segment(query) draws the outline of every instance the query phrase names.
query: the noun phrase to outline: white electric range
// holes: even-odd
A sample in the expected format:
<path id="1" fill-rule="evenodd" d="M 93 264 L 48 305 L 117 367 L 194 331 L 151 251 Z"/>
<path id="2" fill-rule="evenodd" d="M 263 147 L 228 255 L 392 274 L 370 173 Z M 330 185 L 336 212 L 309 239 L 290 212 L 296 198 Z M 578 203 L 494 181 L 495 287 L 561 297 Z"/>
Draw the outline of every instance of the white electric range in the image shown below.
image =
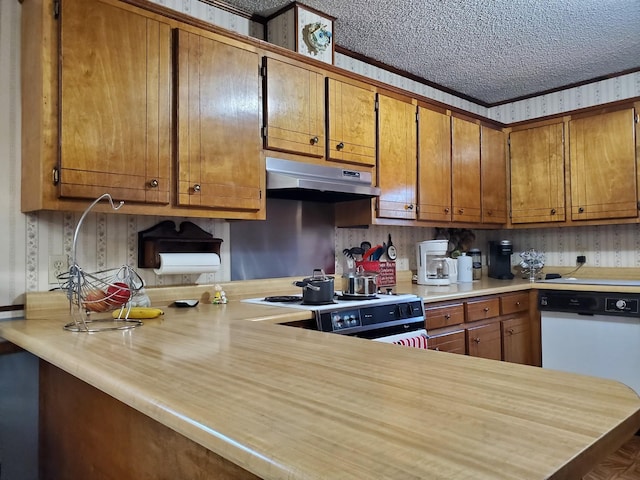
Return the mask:
<path id="1" fill-rule="evenodd" d="M 314 312 L 316 327 L 320 331 L 360 337 L 384 342 L 397 341 L 405 337 L 426 336 L 423 299 L 413 294 L 379 294 L 371 297 L 354 299 L 353 297 L 343 298 L 341 292 L 337 292 L 332 302 L 325 304 L 303 304 L 302 295 L 291 295 L 255 298 L 242 300 L 248 303 L 306 310 Z"/>

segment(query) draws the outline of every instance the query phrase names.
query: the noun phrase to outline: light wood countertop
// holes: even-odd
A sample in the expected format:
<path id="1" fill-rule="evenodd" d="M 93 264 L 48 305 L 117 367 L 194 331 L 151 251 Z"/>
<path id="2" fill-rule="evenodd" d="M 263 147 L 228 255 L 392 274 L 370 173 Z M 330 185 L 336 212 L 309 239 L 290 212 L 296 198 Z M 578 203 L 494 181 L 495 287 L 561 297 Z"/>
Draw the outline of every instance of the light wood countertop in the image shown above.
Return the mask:
<path id="1" fill-rule="evenodd" d="M 640 398 L 621 383 L 519 365 L 440 352 L 420 350 L 272 324 L 308 316 L 308 312 L 246 304 L 232 299 L 228 305 L 201 304 L 193 309 L 165 308 L 165 315 L 134 330 L 79 335 L 61 329 L 68 319 L 63 313 L 40 319 L 0 322 L 1 336 L 263 478 L 368 479 L 379 478 L 576 479 L 640 428 Z M 532 288 L 529 282 L 504 282 L 485 279 L 472 294 L 489 294 Z M 452 299 L 467 291 L 436 292 L 413 285 L 413 291 L 432 301 Z"/>

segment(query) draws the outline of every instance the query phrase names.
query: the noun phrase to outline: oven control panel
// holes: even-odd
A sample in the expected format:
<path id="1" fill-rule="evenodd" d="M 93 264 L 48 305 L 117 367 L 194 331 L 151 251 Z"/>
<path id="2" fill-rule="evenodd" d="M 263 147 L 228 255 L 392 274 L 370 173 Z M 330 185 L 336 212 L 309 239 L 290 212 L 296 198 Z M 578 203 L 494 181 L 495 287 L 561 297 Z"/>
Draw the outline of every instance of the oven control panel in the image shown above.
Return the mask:
<path id="1" fill-rule="evenodd" d="M 421 299 L 409 301 L 393 303 L 382 305 L 376 305 L 368 307 L 338 308 L 334 310 L 317 313 L 317 324 L 320 331 L 354 335 L 359 332 L 381 329 L 409 323 L 424 322 L 424 307 Z"/>

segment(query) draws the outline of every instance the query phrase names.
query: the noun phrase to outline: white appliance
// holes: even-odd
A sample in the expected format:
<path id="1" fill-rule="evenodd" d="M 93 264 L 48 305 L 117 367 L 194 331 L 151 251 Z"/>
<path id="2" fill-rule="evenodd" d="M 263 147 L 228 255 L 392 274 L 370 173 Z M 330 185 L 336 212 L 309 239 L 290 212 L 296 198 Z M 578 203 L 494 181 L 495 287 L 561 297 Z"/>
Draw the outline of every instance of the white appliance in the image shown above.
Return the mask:
<path id="1" fill-rule="evenodd" d="M 542 367 L 617 380 L 632 388 L 640 395 L 640 311 L 640 294 L 566 291 L 539 291 L 539 308 L 541 312 L 542 356 Z"/>
<path id="2" fill-rule="evenodd" d="M 417 266 L 418 274 L 417 283 L 423 285 L 449 285 L 456 281 L 451 279 L 454 275 L 457 279 L 457 262 L 453 259 L 447 257 L 448 240 L 430 240 L 421 242 L 417 244 Z"/>
<path id="3" fill-rule="evenodd" d="M 425 321 L 423 299 L 413 294 L 380 294 L 364 299 L 343 298 L 338 291 L 332 302 L 318 305 L 302 303 L 302 296 L 298 295 L 256 298 L 242 300 L 243 302 L 264 305 L 284 307 L 313 311 L 317 330 L 326 332 L 358 337 L 385 342 L 397 342 L 404 339 L 422 337 L 426 340 L 422 344 L 426 346 L 427 333 L 425 329 Z"/>

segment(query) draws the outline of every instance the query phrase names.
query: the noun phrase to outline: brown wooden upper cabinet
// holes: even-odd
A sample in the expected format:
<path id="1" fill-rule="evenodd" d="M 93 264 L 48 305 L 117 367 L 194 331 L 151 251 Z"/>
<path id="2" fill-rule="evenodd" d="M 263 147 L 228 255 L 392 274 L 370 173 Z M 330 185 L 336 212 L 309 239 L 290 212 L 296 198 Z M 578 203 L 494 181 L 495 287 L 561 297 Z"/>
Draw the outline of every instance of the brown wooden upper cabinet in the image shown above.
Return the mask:
<path id="1" fill-rule="evenodd" d="M 419 180 L 418 203 L 419 201 L 418 220 L 451 221 L 452 217 L 451 198 L 451 117 L 445 113 L 418 106 L 418 170 Z"/>
<path id="2" fill-rule="evenodd" d="M 480 126 L 476 123 L 453 116 L 452 121 L 452 219 L 456 222 L 465 222 L 480 223 L 482 219 L 481 212 L 481 177 L 480 154 Z"/>
<path id="3" fill-rule="evenodd" d="M 508 221 L 507 200 L 507 179 L 506 156 L 506 139 L 503 131 L 483 126 L 481 128 L 481 181 L 482 203 L 482 223 L 504 224 Z"/>
<path id="4" fill-rule="evenodd" d="M 569 133 L 571 185 L 571 220 L 631 218 L 638 216 L 635 132 L 635 112 L 632 107 L 621 110 L 576 118 L 569 120 Z"/>
<path id="5" fill-rule="evenodd" d="M 564 156 L 564 146 L 563 123 L 559 122 L 510 132 L 510 173 L 511 195 L 511 220 L 512 224 L 547 222 L 565 222 Z"/>
<path id="6" fill-rule="evenodd" d="M 372 88 L 367 88 L 347 83 L 337 79 L 327 78 L 327 126 L 328 138 L 327 159 L 330 160 L 372 166 L 376 165 L 376 125 L 375 94 Z"/>
<path id="7" fill-rule="evenodd" d="M 169 25 L 114 5 L 83 0 L 64 0 L 60 17 L 60 117 L 59 196 L 69 198 L 96 198 L 108 191 L 115 199 L 136 202 L 167 204 L 170 200 L 171 130 L 171 33 Z"/>
<path id="8" fill-rule="evenodd" d="M 178 169 L 178 205 L 249 211 L 259 210 L 263 204 L 262 193 L 264 186 L 264 165 L 260 155 L 261 143 L 259 117 L 260 108 L 259 95 L 259 58 L 257 53 L 200 35 L 177 30 L 177 89 Z"/>
<path id="9" fill-rule="evenodd" d="M 282 151 L 317 157 L 323 157 L 325 153 L 325 114 L 324 75 L 309 69 L 272 58 L 263 57 L 264 73 L 264 145 L 265 149 Z"/>
<path id="10" fill-rule="evenodd" d="M 402 100 L 379 94 L 378 99 L 378 140 L 379 144 L 378 159 L 378 185 L 382 191 L 378 201 L 378 217 L 410 219 L 416 219 L 417 159 L 416 147 L 416 106 L 414 102 Z"/>

